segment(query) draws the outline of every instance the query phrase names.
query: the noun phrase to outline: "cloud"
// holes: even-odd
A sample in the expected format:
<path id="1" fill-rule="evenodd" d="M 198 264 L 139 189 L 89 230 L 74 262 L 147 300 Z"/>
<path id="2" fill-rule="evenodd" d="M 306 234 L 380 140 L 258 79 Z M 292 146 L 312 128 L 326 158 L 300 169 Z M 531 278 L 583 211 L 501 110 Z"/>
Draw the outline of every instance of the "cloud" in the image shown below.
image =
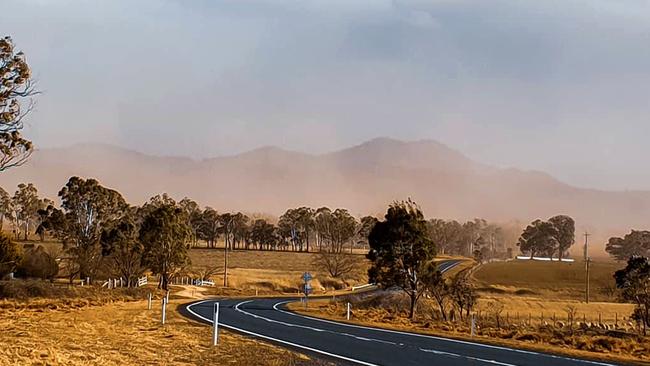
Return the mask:
<path id="1" fill-rule="evenodd" d="M 296 1 L 120 1 L 66 1 L 54 2 L 7 0 L 3 5 L 0 22 L 27 54 L 44 92 L 30 121 L 29 133 L 40 147 L 91 141 L 108 142 L 157 154 L 203 157 L 231 153 L 263 145 L 279 145 L 292 149 L 322 152 L 383 135 L 407 139 L 432 138 L 463 149 L 468 155 L 487 163 L 545 170 L 574 184 L 606 188 L 650 188 L 650 172 L 638 172 L 650 150 L 642 139 L 650 132 L 646 119 L 650 111 L 646 98 L 650 91 L 649 5 L 642 1 L 583 0 L 528 2 L 501 0 L 488 2 L 432 0 Z"/>

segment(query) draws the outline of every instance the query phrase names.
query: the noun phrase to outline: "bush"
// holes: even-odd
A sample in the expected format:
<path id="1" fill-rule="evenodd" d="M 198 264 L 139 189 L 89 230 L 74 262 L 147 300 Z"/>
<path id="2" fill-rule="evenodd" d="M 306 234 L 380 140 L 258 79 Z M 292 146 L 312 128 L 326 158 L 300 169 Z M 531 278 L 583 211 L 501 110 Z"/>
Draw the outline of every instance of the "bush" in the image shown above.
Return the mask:
<path id="1" fill-rule="evenodd" d="M 46 279 L 53 280 L 59 271 L 59 266 L 56 260 L 56 258 L 45 251 L 42 246 L 28 251 L 24 256 L 17 268 L 17 275 L 21 277 Z"/>
<path id="2" fill-rule="evenodd" d="M 0 279 L 4 277 L 10 273 L 14 271 L 21 258 L 21 249 L 10 237 L 3 233 L 0 233 Z"/>

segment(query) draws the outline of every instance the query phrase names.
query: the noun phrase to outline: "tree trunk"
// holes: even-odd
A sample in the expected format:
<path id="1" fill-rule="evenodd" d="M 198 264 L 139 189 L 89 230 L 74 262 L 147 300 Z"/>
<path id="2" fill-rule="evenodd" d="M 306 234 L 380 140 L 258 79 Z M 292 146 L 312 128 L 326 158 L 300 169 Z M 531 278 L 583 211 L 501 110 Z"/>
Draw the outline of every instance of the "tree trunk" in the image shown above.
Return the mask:
<path id="1" fill-rule="evenodd" d="M 416 319 L 415 318 L 416 307 L 417 301 L 417 295 L 416 293 L 412 293 L 411 295 L 410 293 L 410 311 L 409 318 L 412 320 Z"/>

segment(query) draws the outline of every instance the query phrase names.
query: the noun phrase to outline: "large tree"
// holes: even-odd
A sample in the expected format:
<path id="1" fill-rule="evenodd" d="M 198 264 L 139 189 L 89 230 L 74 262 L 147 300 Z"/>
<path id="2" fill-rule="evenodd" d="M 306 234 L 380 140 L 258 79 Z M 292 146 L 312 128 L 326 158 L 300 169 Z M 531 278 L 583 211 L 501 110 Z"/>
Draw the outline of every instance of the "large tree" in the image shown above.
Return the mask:
<path id="1" fill-rule="evenodd" d="M 139 226 L 135 217 L 136 208 L 130 208 L 128 213 L 124 215 L 117 220 L 107 229 L 103 231 L 101 237 L 102 255 L 108 259 L 112 272 L 126 279 L 127 287 L 136 286 L 138 279 L 144 272 L 143 259 L 144 247 L 139 239 Z"/>
<path id="2" fill-rule="evenodd" d="M 278 225 L 278 229 L 282 236 L 288 239 L 291 244 L 293 250 L 300 251 L 305 250 L 305 243 L 306 245 L 306 251 L 309 251 L 309 241 L 310 231 L 314 226 L 314 213 L 310 208 L 304 207 L 299 207 L 301 208 L 289 209 L 279 218 Z"/>
<path id="3" fill-rule="evenodd" d="M 199 237 L 198 232 L 200 229 L 202 216 L 202 212 L 198 204 L 193 200 L 186 197 L 177 203 L 185 212 L 188 219 L 188 224 L 191 229 L 191 239 L 193 246 L 197 245 Z"/>
<path id="4" fill-rule="evenodd" d="M 389 206 L 383 221 L 378 222 L 374 227 L 369 236 L 370 250 L 367 257 L 371 262 L 371 266 L 368 272 L 370 281 L 376 283 L 384 288 L 396 286 L 403 290 L 410 298 L 410 318 L 414 319 L 417 303 L 424 290 L 423 280 L 428 272 L 435 271 L 433 260 L 436 254 L 436 248 L 429 235 L 426 221 L 420 208 L 410 200 L 406 202 L 396 202 Z"/>
<path id="5" fill-rule="evenodd" d="M 552 223 L 538 219 L 534 221 L 528 226 L 524 230 L 517 243 L 521 252 L 529 254 L 531 258 L 538 255 L 545 255 L 552 256 L 557 246 L 557 230 Z"/>
<path id="6" fill-rule="evenodd" d="M 21 135 L 25 116 L 32 110 L 33 104 L 31 97 L 36 94 L 30 68 L 23 52 L 16 52 L 12 39 L 8 36 L 0 39 L 0 171 L 23 164 L 29 157 L 33 149 L 32 143 Z"/>
<path id="7" fill-rule="evenodd" d="M 20 231 L 22 230 L 24 234 L 24 240 L 28 240 L 30 228 L 38 216 L 38 210 L 42 208 L 42 202 L 39 198 L 37 188 L 31 183 L 26 184 L 20 183 L 14 195 L 13 200 L 14 218 L 16 222 L 16 238 L 18 239 Z"/>
<path id="8" fill-rule="evenodd" d="M 645 231 L 633 230 L 628 234 L 626 234 L 623 238 L 615 237 L 611 237 L 606 245 L 606 251 L 617 260 L 622 261 L 634 256 L 641 256 L 650 257 L 650 231 Z"/>
<path id="9" fill-rule="evenodd" d="M 628 260 L 626 268 L 616 271 L 614 275 L 617 287 L 622 290 L 621 294 L 624 300 L 635 302 L 636 308 L 633 317 L 643 324 L 643 332 L 645 336 L 647 328 L 650 324 L 650 264 L 647 257 L 634 256 Z"/>
<path id="10" fill-rule="evenodd" d="M 557 251 L 560 262 L 564 256 L 567 252 L 570 247 L 575 243 L 575 221 L 571 217 L 564 215 L 556 215 L 558 216 L 551 217 L 548 221 L 555 226 L 556 230 L 555 237 L 557 241 Z"/>
<path id="11" fill-rule="evenodd" d="M 217 211 L 210 207 L 206 207 L 206 209 L 201 213 L 200 218 L 200 224 L 198 227 L 197 233 L 199 238 L 206 241 L 208 248 L 216 248 L 216 242 L 219 237 L 222 230 L 222 223 L 221 218 Z"/>
<path id="12" fill-rule="evenodd" d="M 258 246 L 258 249 L 263 250 L 265 247 L 267 250 L 271 250 L 275 249 L 280 239 L 277 233 L 277 228 L 272 224 L 263 219 L 256 219 L 251 226 L 250 239 L 252 243 Z"/>
<path id="13" fill-rule="evenodd" d="M 5 219 L 12 221 L 13 219 L 13 200 L 7 191 L 0 187 L 0 228 L 1 230 L 4 226 Z"/>
<path id="14" fill-rule="evenodd" d="M 101 261 L 101 249 L 100 240 L 102 232 L 125 213 L 127 205 L 120 193 L 114 190 L 102 187 L 96 179 L 85 179 L 77 177 L 71 177 L 66 185 L 60 190 L 61 206 L 64 212 L 64 240 L 71 245 L 68 250 L 74 259 L 77 269 L 71 273 L 78 273 L 81 279 L 88 277 L 92 278 Z"/>
<path id="15" fill-rule="evenodd" d="M 191 232 L 187 219 L 185 211 L 175 205 L 165 203 L 147 213 L 142 222 L 139 234 L 139 239 L 144 247 L 144 257 L 146 265 L 151 269 L 153 273 L 161 276 L 160 286 L 167 291 L 171 274 L 189 262 L 186 241 L 190 238 Z"/>

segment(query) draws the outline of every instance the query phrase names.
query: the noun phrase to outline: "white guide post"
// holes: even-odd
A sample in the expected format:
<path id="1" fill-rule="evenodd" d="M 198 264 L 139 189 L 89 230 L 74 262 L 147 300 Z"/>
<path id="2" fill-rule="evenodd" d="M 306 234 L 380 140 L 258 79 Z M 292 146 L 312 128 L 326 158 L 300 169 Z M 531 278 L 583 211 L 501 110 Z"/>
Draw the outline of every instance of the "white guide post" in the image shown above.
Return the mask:
<path id="1" fill-rule="evenodd" d="M 163 326 L 165 324 L 166 314 L 166 299 L 164 296 L 162 299 L 162 311 L 161 322 Z"/>
<path id="2" fill-rule="evenodd" d="M 151 310 L 152 306 L 152 294 L 153 293 L 149 292 L 148 297 L 148 310 Z"/>
<path id="3" fill-rule="evenodd" d="M 472 312 L 471 317 L 471 336 L 474 337 L 476 332 L 476 325 L 475 316 Z"/>
<path id="4" fill-rule="evenodd" d="M 213 328 L 212 341 L 212 345 L 215 346 L 218 344 L 218 332 L 219 312 L 219 303 L 215 301 L 214 305 L 213 314 Z"/>
<path id="5" fill-rule="evenodd" d="M 346 319 L 349 320 L 350 320 L 350 314 L 351 306 L 349 302 L 347 304 L 347 308 Z"/>

